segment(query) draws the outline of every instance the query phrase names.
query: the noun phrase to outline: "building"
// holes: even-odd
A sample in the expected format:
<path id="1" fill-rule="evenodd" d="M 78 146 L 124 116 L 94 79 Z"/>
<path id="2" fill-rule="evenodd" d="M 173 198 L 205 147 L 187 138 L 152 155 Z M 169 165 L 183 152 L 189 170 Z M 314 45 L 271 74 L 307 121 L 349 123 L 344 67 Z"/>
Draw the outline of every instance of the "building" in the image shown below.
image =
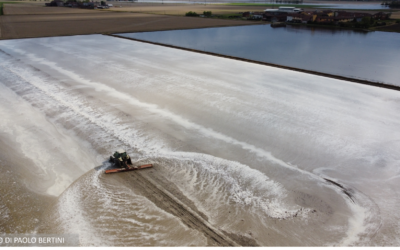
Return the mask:
<path id="1" fill-rule="evenodd" d="M 262 19 L 263 18 L 263 14 L 265 13 L 261 12 L 254 12 L 252 15 L 252 19 Z"/>
<path id="2" fill-rule="evenodd" d="M 378 12 L 378 13 L 372 15 L 373 18 L 379 20 L 385 20 L 389 19 L 390 15 L 390 14 L 382 12 Z"/>
<path id="3" fill-rule="evenodd" d="M 354 13 L 354 20 L 357 22 L 361 22 L 364 17 L 372 17 L 372 15 L 368 13 Z"/>
<path id="4" fill-rule="evenodd" d="M 323 10 L 325 11 L 321 11 L 317 13 L 322 16 L 326 16 L 330 17 L 334 16 L 334 12 L 331 10 Z"/>
<path id="5" fill-rule="evenodd" d="M 263 11 L 266 12 L 284 12 L 289 13 L 296 12 L 298 13 L 303 11 L 303 9 L 292 7 L 285 7 L 287 6 L 283 7 L 282 6 L 277 9 L 267 9 Z"/>
<path id="6" fill-rule="evenodd" d="M 316 16 L 315 22 L 325 24 L 334 23 L 335 21 L 335 17 L 331 16 L 321 15 L 317 15 L 317 18 Z"/>
<path id="7" fill-rule="evenodd" d="M 263 16 L 262 20 L 266 21 L 277 22 L 305 23 L 317 23 L 331 25 L 336 25 L 351 22 L 362 22 L 365 17 L 366 17 L 378 20 L 386 20 L 390 18 L 390 13 L 379 12 L 373 15 L 368 13 L 362 12 L 335 11 L 329 10 L 307 11 L 296 12 L 294 7 L 279 7 L 279 9 L 269 9 L 265 10 Z M 348 27 L 353 26 L 349 24 Z"/>
<path id="8" fill-rule="evenodd" d="M 250 17 L 251 13 L 252 12 L 243 12 L 242 15 L 242 17 Z"/>
<path id="9" fill-rule="evenodd" d="M 316 16 L 317 15 L 313 15 L 301 14 L 294 13 L 292 14 L 288 14 L 286 21 L 288 22 L 299 23 L 305 23 L 313 22 L 315 20 Z"/>
<path id="10" fill-rule="evenodd" d="M 316 17 L 316 15 L 314 16 L 308 15 L 304 15 L 301 20 L 302 23 L 306 24 L 314 21 Z"/>
<path id="11" fill-rule="evenodd" d="M 263 21 L 280 22 L 285 22 L 287 18 L 288 14 L 285 12 L 265 12 L 262 19 Z"/>
<path id="12" fill-rule="evenodd" d="M 262 19 L 264 14 L 264 12 L 243 12 L 242 15 L 242 17 L 247 17 L 248 20 L 255 20 Z"/>
<path id="13" fill-rule="evenodd" d="M 345 15 L 341 16 L 338 16 L 334 17 L 334 20 L 335 24 L 347 22 L 351 22 L 354 21 L 354 16 L 352 15 Z"/>

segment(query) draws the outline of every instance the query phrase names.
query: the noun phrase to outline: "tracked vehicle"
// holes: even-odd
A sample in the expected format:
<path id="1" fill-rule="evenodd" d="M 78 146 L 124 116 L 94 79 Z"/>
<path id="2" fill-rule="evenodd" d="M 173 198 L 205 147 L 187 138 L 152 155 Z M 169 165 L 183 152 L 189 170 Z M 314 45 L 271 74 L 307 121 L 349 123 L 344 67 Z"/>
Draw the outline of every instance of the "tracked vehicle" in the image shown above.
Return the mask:
<path id="1" fill-rule="evenodd" d="M 128 168 L 132 163 L 130 156 L 127 154 L 125 150 L 120 149 L 120 150 L 115 151 L 115 153 L 114 154 L 110 156 L 109 162 L 115 164 L 113 165 L 117 168 Z"/>
<path id="2" fill-rule="evenodd" d="M 110 156 L 109 163 L 113 163 L 114 169 L 106 170 L 105 172 L 106 174 L 110 173 L 114 173 L 130 171 L 136 170 L 153 167 L 153 165 L 151 164 L 144 165 L 138 166 L 133 166 L 132 163 L 130 156 L 127 154 L 125 150 L 116 150 L 114 154 Z"/>

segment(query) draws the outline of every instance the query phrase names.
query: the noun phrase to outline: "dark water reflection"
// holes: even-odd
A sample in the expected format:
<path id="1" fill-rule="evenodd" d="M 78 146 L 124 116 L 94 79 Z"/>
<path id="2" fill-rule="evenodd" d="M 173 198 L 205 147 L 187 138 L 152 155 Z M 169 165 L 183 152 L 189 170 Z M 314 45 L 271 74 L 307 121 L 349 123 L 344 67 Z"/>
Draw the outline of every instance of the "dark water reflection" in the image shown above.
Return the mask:
<path id="1" fill-rule="evenodd" d="M 322 6 L 320 8 L 342 9 L 347 9 L 366 10 L 381 10 L 390 9 L 390 7 L 388 6 L 382 5 L 379 3 L 362 3 L 353 4 L 349 3 L 339 4 L 330 4 L 318 3 L 318 6 Z M 303 3 L 306 4 L 308 3 Z"/>
<path id="2" fill-rule="evenodd" d="M 183 30 L 121 34 L 123 36 L 178 46 L 239 57 L 271 63 L 328 73 L 400 85 L 400 34 L 383 32 L 360 32 L 349 30 L 310 28 L 302 26 L 288 26 L 284 28 L 272 28 L 268 25 L 247 26 Z"/>

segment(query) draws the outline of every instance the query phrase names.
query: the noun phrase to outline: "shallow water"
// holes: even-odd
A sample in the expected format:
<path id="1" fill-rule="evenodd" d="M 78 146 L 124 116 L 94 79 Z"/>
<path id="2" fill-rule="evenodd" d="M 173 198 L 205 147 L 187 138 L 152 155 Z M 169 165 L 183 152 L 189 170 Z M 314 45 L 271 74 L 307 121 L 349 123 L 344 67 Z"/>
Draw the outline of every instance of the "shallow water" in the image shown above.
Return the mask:
<path id="1" fill-rule="evenodd" d="M 252 238 L 260 245 L 398 245 L 398 185 L 399 114 L 400 96 L 398 92 L 274 68 L 99 35 L 0 41 L 0 86 L 4 90 L 0 110 L 5 116 L 0 125 L 11 137 L 22 138 L 12 145 L 46 173 L 41 177 L 52 180 L 65 175 L 64 182 L 50 181 L 37 189 L 59 197 L 48 220 L 44 220 L 39 230 L 63 233 L 79 232 L 82 245 L 207 245 L 204 237 L 152 203 L 137 190 L 130 188 L 119 181 L 92 169 L 97 166 L 108 167 L 104 162 L 115 148 L 125 148 L 135 161 L 153 163 L 155 174 L 174 184 L 212 224 L 222 230 Z M 25 120 L 20 123 L 12 114 L 18 112 L 26 113 Z M 51 148 L 55 148 L 50 160 L 40 158 Z M 323 178 L 340 183 L 349 193 L 350 197 L 340 188 Z M 27 133 L 27 129 L 36 126 L 43 130 L 39 133 Z M 141 235 L 125 235 L 128 230 L 140 231 Z M 24 140 L 36 146 L 26 150 Z M 31 182 L 40 181 L 40 176 L 32 176 Z M 61 164 L 49 164 L 51 159 Z M 14 129 L 14 123 L 22 128 Z"/>
<path id="2" fill-rule="evenodd" d="M 243 58 L 264 62 L 327 73 L 378 82 L 382 82 L 399 86 L 400 72 L 396 69 L 400 68 L 400 34 L 385 32 L 364 32 L 348 30 L 315 28 L 300 26 L 290 26 L 278 28 L 273 28 L 269 25 L 212 28 L 183 30 L 117 34 L 122 36 L 171 45 Z"/>

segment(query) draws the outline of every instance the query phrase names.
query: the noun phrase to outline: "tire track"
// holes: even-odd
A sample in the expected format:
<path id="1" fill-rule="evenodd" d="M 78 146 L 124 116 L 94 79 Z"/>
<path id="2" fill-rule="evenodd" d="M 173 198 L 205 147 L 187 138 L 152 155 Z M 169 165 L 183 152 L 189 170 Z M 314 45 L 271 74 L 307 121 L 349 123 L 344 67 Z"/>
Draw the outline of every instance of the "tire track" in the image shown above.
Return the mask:
<path id="1" fill-rule="evenodd" d="M 207 239 L 209 246 L 241 246 L 224 234 L 218 229 L 213 226 L 190 208 L 175 197 L 169 192 L 152 180 L 144 176 L 139 172 L 130 172 L 118 175 L 127 185 L 132 186 L 137 189 L 147 198 L 163 210 L 175 216 L 180 218 L 182 222 L 190 228 L 194 229 L 202 233 Z"/>

